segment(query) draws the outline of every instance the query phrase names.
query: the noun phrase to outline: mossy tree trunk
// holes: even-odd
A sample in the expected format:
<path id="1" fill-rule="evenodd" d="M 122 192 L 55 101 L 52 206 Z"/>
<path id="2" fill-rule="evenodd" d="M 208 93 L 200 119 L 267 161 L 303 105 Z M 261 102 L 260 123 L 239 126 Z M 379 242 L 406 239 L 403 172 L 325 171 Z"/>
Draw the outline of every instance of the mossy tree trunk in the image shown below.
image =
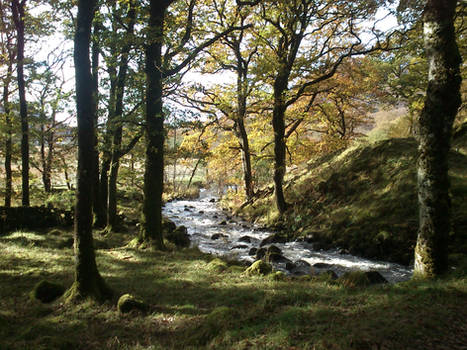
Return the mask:
<path id="1" fill-rule="evenodd" d="M 17 69 L 17 78 L 20 109 L 21 125 L 21 148 L 22 170 L 22 206 L 30 206 L 29 185 L 29 130 L 25 87 L 24 70 L 24 36 L 25 0 L 12 0 L 11 4 L 13 17 L 17 34 Z"/>
<path id="2" fill-rule="evenodd" d="M 144 183 L 143 220 L 140 235 L 140 241 L 151 245 L 158 249 L 164 249 L 162 233 L 162 203 L 164 159 L 163 157 L 164 137 L 164 131 L 163 127 L 164 119 L 162 100 L 162 54 L 164 19 L 167 7 L 170 5 L 170 1 L 161 1 L 150 0 L 149 34 L 148 41 L 146 48 L 146 76 L 147 80 L 146 103 L 146 157 Z"/>
<path id="3" fill-rule="evenodd" d="M 112 293 L 98 272 L 93 244 L 92 229 L 93 213 L 92 209 L 93 199 L 95 164 L 95 131 L 94 108 L 93 79 L 90 68 L 89 50 L 91 26 L 96 8 L 96 0 L 79 0 L 78 5 L 77 23 L 74 40 L 74 53 L 78 131 L 78 162 L 77 185 L 77 198 L 75 212 L 75 225 L 74 230 L 75 242 L 74 246 L 76 263 L 75 268 L 75 281 L 68 293 L 68 300 L 77 300 L 85 298 L 89 298 L 101 301 L 110 297 Z"/>
<path id="4" fill-rule="evenodd" d="M 448 160 L 453 122 L 461 102 L 459 90 L 461 81 L 460 68 L 461 59 L 456 42 L 454 27 L 454 17 L 456 4 L 456 0 L 427 0 L 423 16 L 425 49 L 429 65 L 429 80 L 424 107 L 419 118 L 419 137 L 418 186 L 419 210 L 419 228 L 415 256 L 414 274 L 425 277 L 434 277 L 446 271 L 447 267 L 447 251 L 450 228 L 450 214 L 451 204 L 449 194 Z"/>

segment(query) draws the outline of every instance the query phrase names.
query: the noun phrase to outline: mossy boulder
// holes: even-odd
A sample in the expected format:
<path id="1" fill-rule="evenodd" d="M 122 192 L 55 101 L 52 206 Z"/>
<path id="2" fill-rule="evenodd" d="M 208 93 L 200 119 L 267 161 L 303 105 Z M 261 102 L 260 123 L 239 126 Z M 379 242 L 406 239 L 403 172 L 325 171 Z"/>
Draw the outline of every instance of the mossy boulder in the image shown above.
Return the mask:
<path id="1" fill-rule="evenodd" d="M 228 267 L 227 263 L 224 261 L 218 258 L 216 258 L 209 262 L 207 266 L 208 270 L 217 272 L 221 272 L 225 271 Z"/>
<path id="2" fill-rule="evenodd" d="M 245 273 L 250 276 L 257 275 L 266 275 L 272 272 L 272 266 L 268 263 L 261 260 L 257 260 L 249 267 L 245 270 Z"/>
<path id="3" fill-rule="evenodd" d="M 364 287 L 376 284 L 387 283 L 387 281 L 379 272 L 375 271 L 354 271 L 350 272 L 347 272 L 343 275 L 337 280 L 340 284 L 346 287 L 353 288 L 360 287 Z"/>
<path id="4" fill-rule="evenodd" d="M 36 299 L 44 303 L 49 303 L 57 299 L 64 294 L 66 288 L 62 285 L 45 280 L 43 280 L 36 284 L 33 290 L 31 295 L 33 299 Z"/>
<path id="5" fill-rule="evenodd" d="M 149 306 L 140 299 L 130 294 L 123 294 L 119 299 L 117 305 L 118 311 L 123 314 L 123 313 L 127 313 L 132 311 L 134 310 L 138 311 L 145 312 L 149 309 Z"/>
<path id="6" fill-rule="evenodd" d="M 175 230 L 168 232 L 165 233 L 165 238 L 170 242 L 174 244 L 179 247 L 189 247 L 191 242 L 185 226 L 180 226 L 175 229 Z"/>

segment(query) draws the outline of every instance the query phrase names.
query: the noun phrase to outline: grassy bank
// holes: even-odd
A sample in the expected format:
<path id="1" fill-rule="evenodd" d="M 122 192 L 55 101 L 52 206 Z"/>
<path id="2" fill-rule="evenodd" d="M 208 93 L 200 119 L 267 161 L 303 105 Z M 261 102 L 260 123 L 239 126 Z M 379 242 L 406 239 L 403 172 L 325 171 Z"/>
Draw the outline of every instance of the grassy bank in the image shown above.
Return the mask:
<path id="1" fill-rule="evenodd" d="M 61 299 L 49 304 L 43 304 L 30 298 L 30 293 L 36 283 L 44 278 L 70 287 L 73 276 L 73 255 L 69 244 L 70 232 L 53 231 L 49 233 L 17 232 L 0 238 L 0 349 L 197 349 L 201 348 L 260 349 L 464 349 L 467 342 L 467 279 L 464 271 L 459 270 L 444 280 L 428 282 L 412 281 L 396 285 L 361 287 L 356 283 L 331 280 L 323 277 L 312 280 L 290 279 L 272 274 L 268 276 L 245 276 L 244 267 L 233 264 L 211 263 L 212 257 L 193 249 L 164 252 L 140 251 L 123 246 L 132 236 L 122 234 L 97 238 L 97 255 L 100 271 L 118 296 L 127 293 L 133 293 L 150 305 L 146 313 L 118 314 L 115 301 L 102 305 L 87 303 L 79 305 L 63 305 Z"/>
<path id="2" fill-rule="evenodd" d="M 390 139 L 371 144 L 361 145 L 323 157 L 311 160 L 304 168 L 291 171 L 286 180 L 285 186 L 286 200 L 291 206 L 280 221 L 275 207 L 272 188 L 262 192 L 254 202 L 238 211 L 242 215 L 267 225 L 280 225 L 286 228 L 283 232 L 291 239 L 306 237 L 315 243 L 317 248 L 341 247 L 348 250 L 353 254 L 408 264 L 412 262 L 418 224 L 416 177 L 417 147 L 414 139 Z M 450 240 L 451 253 L 465 253 L 467 249 L 467 200 L 467 156 L 464 151 L 467 144 L 467 135 L 461 134 L 454 141 L 452 151 L 449 156 L 452 200 L 452 214 L 453 224 Z"/>

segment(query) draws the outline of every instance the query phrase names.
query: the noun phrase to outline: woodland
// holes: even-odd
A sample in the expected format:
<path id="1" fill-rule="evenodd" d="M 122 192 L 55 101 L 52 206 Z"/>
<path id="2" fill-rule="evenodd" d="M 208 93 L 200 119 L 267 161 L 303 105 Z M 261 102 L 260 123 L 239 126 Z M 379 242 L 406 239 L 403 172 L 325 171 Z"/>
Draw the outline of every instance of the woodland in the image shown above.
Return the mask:
<path id="1" fill-rule="evenodd" d="M 466 2 L 453 0 L 262 0 L 0 0 L 0 160 L 0 322 L 0 349 L 465 349 L 467 342 L 467 94 L 466 75 L 467 39 Z"/>

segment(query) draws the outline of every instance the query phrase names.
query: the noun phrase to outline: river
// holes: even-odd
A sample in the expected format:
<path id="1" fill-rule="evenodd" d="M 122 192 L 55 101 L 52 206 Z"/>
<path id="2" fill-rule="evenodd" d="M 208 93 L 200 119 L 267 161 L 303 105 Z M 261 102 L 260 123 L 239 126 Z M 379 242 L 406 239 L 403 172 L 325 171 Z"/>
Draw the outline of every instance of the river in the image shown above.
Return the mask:
<path id="1" fill-rule="evenodd" d="M 187 229 L 193 245 L 198 246 L 201 251 L 215 255 L 244 262 L 254 262 L 255 256 L 249 254 L 252 248 L 259 248 L 260 242 L 273 233 L 256 226 L 237 217 L 232 217 L 219 207 L 209 192 L 202 190 L 199 200 L 176 200 L 165 204 L 163 213 L 178 225 L 184 225 Z M 410 279 L 412 275 L 412 268 L 388 262 L 370 260 L 348 254 L 342 253 L 339 249 L 331 250 L 314 250 L 312 243 L 297 241 L 285 243 L 273 243 L 282 250 L 282 255 L 297 267 L 291 271 L 296 274 L 302 274 L 311 269 L 318 273 L 327 270 L 332 270 L 339 276 L 348 271 L 359 270 L 367 271 L 371 270 L 380 272 L 390 283 L 401 282 Z M 287 269 L 285 262 L 279 262 L 274 264 L 275 269 L 290 273 Z"/>

